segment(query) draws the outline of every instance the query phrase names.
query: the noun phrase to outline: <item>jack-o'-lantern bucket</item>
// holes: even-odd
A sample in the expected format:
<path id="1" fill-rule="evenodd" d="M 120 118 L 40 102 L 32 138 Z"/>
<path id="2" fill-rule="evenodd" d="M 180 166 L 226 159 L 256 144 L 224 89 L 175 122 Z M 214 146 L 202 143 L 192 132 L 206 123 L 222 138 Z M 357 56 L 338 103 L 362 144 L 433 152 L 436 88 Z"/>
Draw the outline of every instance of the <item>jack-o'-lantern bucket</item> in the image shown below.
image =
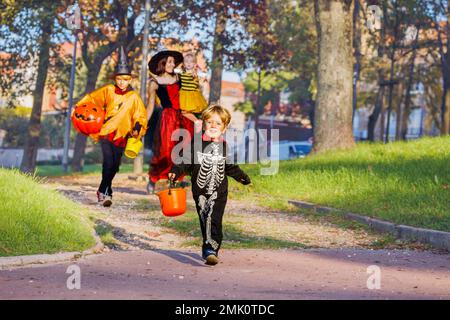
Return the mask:
<path id="1" fill-rule="evenodd" d="M 99 133 L 104 122 L 105 113 L 104 109 L 99 107 L 93 103 L 88 102 L 76 106 L 72 113 L 71 118 L 73 125 L 77 131 L 85 135 L 87 135 Z"/>

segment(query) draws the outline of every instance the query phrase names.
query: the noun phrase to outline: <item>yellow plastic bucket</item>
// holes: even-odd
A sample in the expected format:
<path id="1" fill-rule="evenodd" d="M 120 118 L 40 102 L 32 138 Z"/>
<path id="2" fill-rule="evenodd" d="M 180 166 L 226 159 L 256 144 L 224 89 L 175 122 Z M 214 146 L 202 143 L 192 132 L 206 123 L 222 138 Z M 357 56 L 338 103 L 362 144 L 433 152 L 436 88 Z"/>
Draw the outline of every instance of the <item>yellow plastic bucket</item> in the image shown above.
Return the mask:
<path id="1" fill-rule="evenodd" d="M 127 141 L 126 147 L 124 152 L 126 157 L 131 158 L 136 158 L 143 144 L 141 140 L 139 139 L 133 138 L 129 138 Z"/>

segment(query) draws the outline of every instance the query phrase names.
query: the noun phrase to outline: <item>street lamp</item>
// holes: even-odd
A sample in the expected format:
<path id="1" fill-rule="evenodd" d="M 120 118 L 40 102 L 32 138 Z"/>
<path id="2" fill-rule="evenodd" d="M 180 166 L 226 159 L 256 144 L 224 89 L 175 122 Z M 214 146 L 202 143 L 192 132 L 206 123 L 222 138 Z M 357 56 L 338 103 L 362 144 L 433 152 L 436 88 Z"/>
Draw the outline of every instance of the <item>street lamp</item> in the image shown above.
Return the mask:
<path id="1" fill-rule="evenodd" d="M 150 0 L 146 0 L 145 5 L 145 19 L 143 31 L 142 50 L 142 58 L 140 80 L 140 95 L 142 99 L 146 102 L 146 94 L 147 72 L 148 46 L 149 29 L 150 11 Z M 144 145 L 143 149 L 134 160 L 133 167 L 133 173 L 136 179 L 140 179 L 143 173 L 143 167 L 145 151 L 145 147 L 144 136 L 142 139 Z"/>
<path id="2" fill-rule="evenodd" d="M 73 96 L 75 76 L 76 59 L 78 36 L 81 26 L 81 14 L 79 6 L 76 4 L 69 6 L 66 12 L 67 17 L 66 21 L 68 29 L 73 31 L 74 35 L 74 45 L 71 70 L 69 86 L 69 99 L 67 112 L 66 117 L 65 129 L 64 136 L 64 144 L 62 164 L 64 172 L 68 172 L 68 158 L 70 139 L 71 117 L 72 108 L 73 102 Z"/>

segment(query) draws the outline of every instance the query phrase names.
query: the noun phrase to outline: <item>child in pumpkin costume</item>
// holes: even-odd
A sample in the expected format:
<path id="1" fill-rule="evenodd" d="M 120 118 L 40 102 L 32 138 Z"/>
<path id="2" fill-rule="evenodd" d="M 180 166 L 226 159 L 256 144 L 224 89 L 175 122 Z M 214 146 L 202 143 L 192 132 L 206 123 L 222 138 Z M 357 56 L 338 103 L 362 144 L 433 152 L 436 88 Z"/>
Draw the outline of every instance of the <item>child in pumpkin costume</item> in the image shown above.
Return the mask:
<path id="1" fill-rule="evenodd" d="M 81 105 L 82 103 L 91 102 L 105 110 L 105 116 L 104 123 L 99 133 L 89 135 L 93 140 L 100 143 L 103 157 L 102 172 L 102 180 L 98 189 L 97 194 L 98 202 L 103 204 L 103 206 L 108 207 L 112 205 L 112 181 L 114 177 L 119 170 L 121 160 L 127 141 L 128 137 L 141 138 L 144 136 L 147 129 L 147 114 L 146 109 L 138 93 L 134 91 L 130 85 L 131 77 L 131 73 L 123 47 L 120 49 L 120 59 L 114 75 L 115 80 L 115 84 L 110 84 L 96 90 L 82 98 L 77 104 Z"/>

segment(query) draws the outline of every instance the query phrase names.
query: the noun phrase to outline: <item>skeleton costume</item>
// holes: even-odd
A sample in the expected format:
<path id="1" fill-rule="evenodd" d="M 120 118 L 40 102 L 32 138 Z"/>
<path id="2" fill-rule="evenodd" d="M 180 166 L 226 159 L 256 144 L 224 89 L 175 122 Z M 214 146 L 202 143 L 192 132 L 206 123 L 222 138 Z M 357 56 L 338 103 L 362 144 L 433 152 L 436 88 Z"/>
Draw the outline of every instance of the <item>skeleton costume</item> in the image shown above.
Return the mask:
<path id="1" fill-rule="evenodd" d="M 240 169 L 238 165 L 230 163 L 227 159 L 226 151 L 226 144 L 224 140 L 218 141 L 211 141 L 209 137 L 203 134 L 201 144 L 203 149 L 199 150 L 194 148 L 195 144 L 191 144 L 190 159 L 172 167 L 171 172 L 176 175 L 175 180 L 181 175 L 185 173 L 191 175 L 192 187 L 192 192 L 200 222 L 203 239 L 203 256 L 206 256 L 205 252 L 212 250 L 216 256 L 220 248 L 223 236 L 222 231 L 222 218 L 227 200 L 228 190 L 228 183 L 227 176 L 231 176 L 237 181 L 245 185 L 251 182 L 249 176 Z"/>

